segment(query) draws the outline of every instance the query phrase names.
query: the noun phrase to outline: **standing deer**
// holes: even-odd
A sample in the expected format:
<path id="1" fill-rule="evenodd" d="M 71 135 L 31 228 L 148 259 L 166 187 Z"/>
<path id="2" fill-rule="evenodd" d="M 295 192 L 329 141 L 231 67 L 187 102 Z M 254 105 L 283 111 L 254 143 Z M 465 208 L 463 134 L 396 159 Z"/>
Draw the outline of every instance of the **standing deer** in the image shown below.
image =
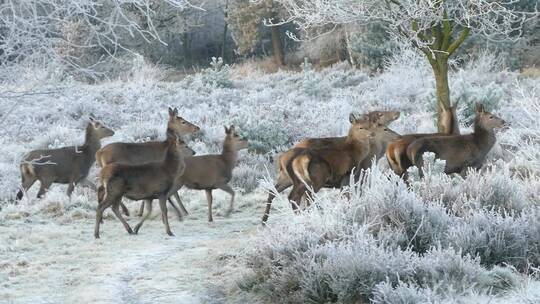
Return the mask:
<path id="1" fill-rule="evenodd" d="M 159 161 L 163 159 L 166 153 L 169 139 L 197 132 L 201 129 L 178 115 L 178 109 L 168 107 L 169 117 L 166 130 L 166 141 L 153 141 L 141 143 L 123 143 L 119 142 L 110 144 L 97 151 L 96 158 L 99 165 L 102 168 L 111 163 L 120 163 L 133 165 Z M 182 214 L 176 205 L 170 201 L 179 219 L 182 219 Z M 122 202 L 121 207 L 126 215 L 130 215 L 127 208 Z M 188 214 L 183 205 L 179 203 L 180 207 L 184 213 Z M 185 149 L 190 149 L 186 147 Z"/>
<path id="2" fill-rule="evenodd" d="M 228 184 L 232 177 L 232 172 L 236 164 L 239 150 L 248 148 L 248 141 L 240 138 L 236 132 L 234 126 L 230 126 L 229 128 L 225 127 L 226 136 L 223 145 L 223 149 L 221 154 L 196 156 L 185 159 L 186 169 L 179 179 L 178 187 L 174 191 L 178 191 L 183 185 L 190 189 L 201 190 L 205 190 L 208 204 L 208 221 L 213 222 L 212 207 L 213 200 L 212 195 L 212 190 L 216 189 L 220 189 L 230 194 L 231 196 L 229 207 L 226 213 L 227 215 L 232 212 L 234 202 L 235 192 Z"/>
<path id="3" fill-rule="evenodd" d="M 456 110 L 458 105 L 456 102 L 450 109 L 442 112 L 439 117 L 443 129 L 443 133 L 413 134 L 403 135 L 398 139 L 389 143 L 386 149 L 386 157 L 391 168 L 397 175 L 402 176 L 406 181 L 407 177 L 407 169 L 412 165 L 412 161 L 407 156 L 407 147 L 414 141 L 421 138 L 435 136 L 456 135 L 460 135 L 459 124 L 457 118 Z"/>
<path id="4" fill-rule="evenodd" d="M 348 184 L 351 172 L 355 168 L 369 155 L 369 142 L 374 134 L 364 120 L 354 120 L 350 129 L 346 140 L 343 145 L 336 145 L 331 147 L 315 148 L 307 148 L 297 154 L 287 165 L 287 171 L 293 182 L 293 188 L 288 196 L 294 210 L 297 210 L 300 200 L 309 187 L 313 188 L 314 193 L 318 192 L 322 187 L 328 186 L 340 188 Z"/>
<path id="5" fill-rule="evenodd" d="M 111 206 L 114 213 L 124 226 L 130 235 L 134 232 L 122 216 L 119 210 L 122 197 L 126 197 L 132 200 L 146 200 L 150 206 L 153 199 L 159 199 L 160 208 L 162 213 L 162 220 L 164 224 L 168 235 L 173 236 L 169 225 L 166 204 L 167 199 L 172 195 L 176 188 L 177 178 L 183 173 L 185 168 L 184 157 L 181 149 L 187 145 L 178 136 L 169 136 L 167 140 L 167 146 L 164 159 L 156 162 L 134 165 L 118 163 L 107 164 L 101 171 L 100 174 L 101 185 L 98 192 L 99 202 L 96 214 L 96 221 L 94 234 L 95 238 L 99 238 L 99 230 L 103 215 L 104 210 Z M 136 233 L 150 214 L 147 214 L 135 228 Z"/>
<path id="6" fill-rule="evenodd" d="M 278 175 L 275 187 L 278 193 L 282 192 L 293 185 L 292 181 L 287 172 L 286 167 L 290 160 L 299 152 L 298 148 L 320 147 L 331 147 L 335 145 L 341 145 L 346 142 L 347 136 L 343 137 L 311 138 L 302 140 L 291 149 L 282 153 L 278 158 Z M 388 111 L 374 111 L 367 114 L 367 117 L 364 116 L 365 121 L 370 125 L 368 126 L 375 125 L 386 126 L 400 117 L 400 112 Z M 270 192 L 268 196 L 265 212 L 262 219 L 263 224 L 267 221 L 273 199 L 275 198 L 275 192 Z M 352 124 L 355 120 L 357 123 L 360 119 L 351 114 L 348 118 Z M 372 155 L 366 160 L 370 162 L 373 157 Z M 385 145 L 391 138 L 385 137 L 386 141 Z M 364 168 L 365 164 L 361 166 Z"/>
<path id="7" fill-rule="evenodd" d="M 427 137 L 418 139 L 411 143 L 407 148 L 407 155 L 413 164 L 421 168 L 422 164 L 422 156 L 424 152 L 434 152 L 437 159 L 446 160 L 445 173 L 449 174 L 454 173 L 464 173 L 467 168 L 471 168 L 480 169 L 484 162 L 487 154 L 491 149 L 496 141 L 494 128 L 503 128 L 506 124 L 504 120 L 486 111 L 482 104 L 477 104 L 474 125 L 474 133 L 465 135 Z"/>
<path id="8" fill-rule="evenodd" d="M 101 146 L 101 139 L 114 135 L 113 131 L 91 117 L 86 129 L 85 140 L 83 146 L 72 146 L 55 149 L 49 149 L 35 150 L 28 153 L 24 158 L 20 166 L 22 182 L 21 190 L 17 194 L 17 199 L 20 200 L 28 189 L 38 180 L 40 181 L 40 187 L 37 197 L 41 198 L 53 183 L 68 184 L 67 194 L 70 198 L 76 184 L 82 183 L 86 184 L 96 191 L 95 185 L 86 179 L 90 169 L 95 161 L 95 153 Z"/>

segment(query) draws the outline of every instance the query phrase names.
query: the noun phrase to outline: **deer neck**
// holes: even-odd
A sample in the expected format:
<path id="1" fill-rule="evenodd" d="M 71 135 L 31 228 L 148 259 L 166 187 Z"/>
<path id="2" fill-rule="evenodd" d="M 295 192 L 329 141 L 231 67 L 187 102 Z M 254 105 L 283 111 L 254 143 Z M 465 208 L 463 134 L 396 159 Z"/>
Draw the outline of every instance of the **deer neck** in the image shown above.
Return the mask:
<path id="1" fill-rule="evenodd" d="M 101 148 L 101 143 L 100 139 L 97 135 L 91 128 L 91 127 L 86 128 L 85 141 L 83 145 L 84 151 L 87 151 L 92 159 L 95 157 L 95 153 Z"/>
<path id="2" fill-rule="evenodd" d="M 176 176 L 179 170 L 182 168 L 184 161 L 183 155 L 173 147 L 172 148 L 172 143 L 169 142 L 169 144 L 163 165 L 164 165 L 166 171 L 170 172 L 171 175 Z"/>
<path id="3" fill-rule="evenodd" d="M 366 149 L 366 148 L 371 147 L 371 145 L 373 141 L 368 138 L 358 138 L 356 139 L 351 137 L 347 137 L 346 143 L 354 153 L 353 153 L 355 161 L 360 161 L 365 157 L 364 153 Z"/>
<path id="4" fill-rule="evenodd" d="M 169 143 L 170 140 L 176 140 L 177 134 L 173 129 L 168 126 L 166 130 L 166 138 L 164 142 Z"/>
<path id="5" fill-rule="evenodd" d="M 493 130 L 489 130 L 481 126 L 479 122 L 475 121 L 474 127 L 474 131 L 473 136 L 475 144 L 479 147 L 479 149 L 485 153 L 486 153 L 492 148 L 496 141 L 496 139 L 495 134 Z"/>
<path id="6" fill-rule="evenodd" d="M 238 150 L 234 149 L 231 145 L 226 142 L 223 145 L 222 156 L 226 164 L 228 169 L 232 170 L 236 164 L 237 160 Z"/>

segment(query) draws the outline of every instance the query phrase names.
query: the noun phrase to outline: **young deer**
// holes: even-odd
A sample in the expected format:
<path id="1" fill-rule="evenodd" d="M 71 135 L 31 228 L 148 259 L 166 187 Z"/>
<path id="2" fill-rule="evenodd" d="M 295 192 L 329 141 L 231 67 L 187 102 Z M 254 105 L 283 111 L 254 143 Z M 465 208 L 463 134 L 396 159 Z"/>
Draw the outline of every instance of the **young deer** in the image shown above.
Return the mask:
<path id="1" fill-rule="evenodd" d="M 374 135 L 363 119 L 353 121 L 346 140 L 342 146 L 338 146 L 319 148 L 309 148 L 302 151 L 295 156 L 287 165 L 287 171 L 293 182 L 293 188 L 289 196 L 293 209 L 296 210 L 300 200 L 306 191 L 308 187 L 312 187 L 315 193 L 319 191 L 322 187 L 335 187 L 340 188 L 349 182 L 350 174 L 355 167 L 365 160 L 369 153 L 369 141 Z"/>
<path id="2" fill-rule="evenodd" d="M 166 201 L 176 188 L 177 178 L 184 172 L 185 166 L 182 150 L 186 145 L 178 136 L 169 136 L 167 142 L 164 159 L 156 162 L 134 165 L 118 163 L 113 163 L 105 166 L 100 173 L 101 185 L 98 192 L 99 203 L 96 213 L 96 221 L 94 234 L 95 238 L 99 238 L 99 230 L 103 215 L 104 210 L 111 206 L 114 213 L 124 226 L 129 234 L 133 234 L 133 231 L 129 225 L 122 216 L 119 210 L 122 197 L 126 197 L 132 200 L 144 200 L 149 201 L 150 206 L 153 199 L 159 199 L 160 208 L 162 213 L 162 220 L 165 226 L 167 235 L 173 236 L 168 221 Z M 147 214 L 135 228 L 136 233 L 150 214 Z"/>
<path id="3" fill-rule="evenodd" d="M 422 165 L 422 156 L 424 152 L 434 152 L 437 158 L 446 161 L 445 173 L 449 174 L 454 173 L 462 173 L 468 168 L 480 169 L 484 162 L 487 154 L 495 144 L 496 140 L 494 129 L 504 127 L 506 124 L 504 120 L 484 110 L 483 104 L 476 104 L 476 115 L 474 123 L 474 131 L 472 134 L 451 136 L 440 136 L 420 138 L 411 143 L 407 148 L 407 154 L 412 163 L 420 168 Z"/>
<path id="4" fill-rule="evenodd" d="M 231 213 L 233 208 L 235 194 L 232 188 L 228 184 L 232 177 L 232 172 L 236 164 L 239 150 L 248 148 L 248 141 L 240 138 L 236 132 L 234 125 L 229 128 L 225 127 L 225 131 L 226 135 L 224 140 L 222 153 L 217 155 L 206 155 L 190 157 L 185 159 L 186 169 L 181 177 L 177 187 L 174 191 L 178 191 L 183 185 L 190 189 L 201 190 L 205 190 L 208 204 L 208 221 L 213 222 L 212 209 L 212 190 L 216 189 L 220 189 L 230 194 L 231 196 L 229 208 L 227 211 L 227 215 Z"/>
<path id="5" fill-rule="evenodd" d="M 178 110 L 169 107 L 169 117 L 167 125 L 165 141 L 153 141 L 141 143 L 123 143 L 119 142 L 110 144 L 97 151 L 96 158 L 99 165 L 102 168 L 111 163 L 120 163 L 133 165 L 159 161 L 164 158 L 168 145 L 168 140 L 177 136 L 181 136 L 199 131 L 199 127 L 178 116 Z M 182 219 L 182 214 L 176 205 L 170 200 L 169 200 L 175 211 L 179 219 Z M 126 215 L 129 215 L 128 210 L 122 202 L 121 207 Z M 180 207 L 187 215 L 187 211 L 181 203 L 179 203 Z M 189 152 L 189 148 L 185 147 L 185 152 Z"/>
<path id="6" fill-rule="evenodd" d="M 22 180 L 21 190 L 17 194 L 17 199 L 20 200 L 28 189 L 38 180 L 40 181 L 40 188 L 37 197 L 42 197 L 53 183 L 68 184 L 67 194 L 70 198 L 75 186 L 79 183 L 86 184 L 96 191 L 95 185 L 86 179 L 90 169 L 95 161 L 95 153 L 101 146 L 100 139 L 114 135 L 113 131 L 91 117 L 86 129 L 85 140 L 83 146 L 72 146 L 55 149 L 48 149 L 36 150 L 29 152 L 21 163 L 20 168 Z"/>
<path id="7" fill-rule="evenodd" d="M 330 147 L 342 145 L 346 142 L 347 137 L 311 138 L 302 140 L 291 149 L 282 153 L 278 158 L 278 175 L 275 187 L 278 193 L 282 192 L 293 185 L 292 181 L 287 172 L 286 167 L 290 160 L 299 152 L 298 148 L 315 148 Z M 371 125 L 387 126 L 390 123 L 399 118 L 401 112 L 385 111 L 373 111 L 364 116 L 365 121 Z M 264 224 L 267 220 L 270 210 L 272 202 L 275 197 L 275 193 L 270 192 L 268 196 L 266 208 L 262 220 Z M 350 122 L 361 120 L 352 114 L 348 117 Z M 374 156 L 369 156 L 369 163 Z M 388 142 L 389 138 L 388 139 L 384 145 Z M 365 164 L 361 166 L 364 168 Z"/>
<path id="8" fill-rule="evenodd" d="M 456 114 L 457 102 L 447 110 L 440 113 L 439 118 L 443 127 L 443 133 L 414 134 L 404 135 L 394 141 L 389 143 L 386 149 L 386 157 L 391 168 L 397 175 L 402 176 L 406 179 L 406 170 L 412 165 L 412 161 L 407 156 L 407 147 L 415 140 L 426 137 L 452 135 L 460 135 L 459 125 Z"/>

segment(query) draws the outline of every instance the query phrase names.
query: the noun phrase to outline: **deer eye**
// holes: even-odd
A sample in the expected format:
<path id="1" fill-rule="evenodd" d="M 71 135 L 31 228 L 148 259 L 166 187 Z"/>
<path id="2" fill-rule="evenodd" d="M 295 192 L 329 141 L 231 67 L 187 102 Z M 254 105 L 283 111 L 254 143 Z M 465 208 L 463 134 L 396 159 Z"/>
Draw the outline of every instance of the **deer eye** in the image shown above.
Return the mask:
<path id="1" fill-rule="evenodd" d="M 491 119 L 493 119 L 493 116 L 488 117 Z"/>

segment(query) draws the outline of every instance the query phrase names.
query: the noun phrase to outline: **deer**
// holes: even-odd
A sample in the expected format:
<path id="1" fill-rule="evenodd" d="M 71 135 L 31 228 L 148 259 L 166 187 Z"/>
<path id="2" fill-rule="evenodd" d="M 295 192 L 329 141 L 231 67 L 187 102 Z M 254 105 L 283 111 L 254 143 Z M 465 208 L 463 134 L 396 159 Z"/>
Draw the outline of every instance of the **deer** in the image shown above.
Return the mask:
<path id="1" fill-rule="evenodd" d="M 502 119 L 489 112 L 487 112 L 482 104 L 478 103 L 476 106 L 473 134 L 448 136 L 436 136 L 420 138 L 412 142 L 407 148 L 407 155 L 414 165 L 421 169 L 422 165 L 422 156 L 424 152 L 431 152 L 435 153 L 436 159 L 446 160 L 445 173 L 448 174 L 457 173 L 464 174 L 468 168 L 480 169 L 485 161 L 486 156 L 496 142 L 495 129 L 506 127 L 506 122 Z"/>
<path id="2" fill-rule="evenodd" d="M 330 147 L 312 148 L 308 148 L 298 152 L 295 156 L 287 165 L 287 172 L 293 182 L 293 188 L 288 196 L 294 212 L 298 212 L 298 206 L 302 197 L 309 187 L 313 189 L 313 193 L 317 193 L 322 187 L 330 187 L 341 188 L 349 182 L 350 175 L 353 169 L 359 166 L 359 164 L 367 158 L 370 152 L 370 140 L 375 135 L 370 129 L 370 124 L 366 124 L 365 120 L 361 119 L 354 119 L 344 144 Z"/>
<path id="3" fill-rule="evenodd" d="M 102 168 L 111 163 L 140 164 L 151 162 L 155 162 L 163 159 L 166 153 L 169 139 L 177 136 L 181 136 L 197 132 L 201 129 L 196 125 L 179 116 L 177 108 L 168 107 L 168 114 L 169 114 L 166 131 L 166 139 L 163 141 L 153 141 L 141 143 L 128 143 L 118 142 L 109 144 L 96 152 L 96 158 L 99 166 Z M 169 201 L 180 221 L 182 218 L 182 214 L 176 205 L 170 199 Z M 185 146 L 184 151 L 184 155 L 194 155 L 194 151 Z M 125 205 L 121 203 L 122 211 L 129 217 L 129 211 Z M 183 205 L 179 202 L 179 206 L 184 214 L 188 213 Z"/>
<path id="4" fill-rule="evenodd" d="M 100 173 L 100 177 L 101 185 L 98 191 L 98 205 L 96 213 L 96 218 L 94 236 L 96 239 L 100 238 L 99 230 L 103 217 L 103 213 L 107 208 L 111 207 L 116 216 L 124 226 L 129 234 L 137 234 L 144 221 L 150 216 L 150 212 L 136 225 L 134 231 L 129 225 L 123 217 L 119 210 L 122 197 L 126 197 L 132 200 L 144 200 L 150 205 L 149 210 L 151 210 L 151 204 L 153 199 L 158 199 L 166 232 L 170 236 L 174 236 L 169 225 L 166 204 L 167 199 L 172 195 L 176 188 L 175 186 L 178 181 L 178 176 L 182 175 L 185 169 L 184 155 L 181 150 L 187 145 L 177 135 L 167 137 L 167 145 L 164 158 L 158 161 L 135 165 L 120 163 L 112 163 L 104 166 Z"/>
<path id="5" fill-rule="evenodd" d="M 276 191 L 280 193 L 293 185 L 292 181 L 287 172 L 286 167 L 288 162 L 298 153 L 300 148 L 319 147 L 330 147 L 336 145 L 343 145 L 348 137 L 344 137 L 312 138 L 302 140 L 291 149 L 282 153 L 278 158 L 278 177 L 275 186 Z M 362 117 L 371 125 L 386 126 L 400 117 L 400 112 L 388 111 L 373 111 Z M 271 207 L 272 202 L 275 197 L 275 192 L 270 192 L 268 196 L 265 212 L 263 216 L 262 223 L 266 223 Z M 351 114 L 349 118 L 350 123 L 356 122 L 360 119 Z M 361 167 L 365 169 L 373 157 L 374 156 L 370 156 Z M 384 145 L 393 137 L 388 138 L 384 137 L 387 139 Z"/>
<path id="6" fill-rule="evenodd" d="M 34 150 L 25 155 L 20 165 L 20 169 L 22 182 L 21 188 L 16 196 L 17 200 L 22 199 L 24 195 L 32 186 L 36 181 L 40 181 L 40 188 L 37 194 L 37 198 L 41 198 L 48 190 L 53 183 L 68 184 L 67 194 L 70 199 L 75 186 L 80 183 L 96 190 L 96 186 L 91 182 L 87 180 L 88 173 L 95 161 L 95 153 L 101 146 L 101 139 L 115 135 L 115 132 L 93 118 L 91 116 L 85 130 L 85 140 L 82 146 L 71 146 L 54 149 L 46 149 Z"/>
<path id="7" fill-rule="evenodd" d="M 232 171 L 236 165 L 239 151 L 249 147 L 248 141 L 240 137 L 236 131 L 234 124 L 229 127 L 224 127 L 225 131 L 225 137 L 221 154 L 195 156 L 185 159 L 186 168 L 177 185 L 174 191 L 178 191 L 184 186 L 189 189 L 200 190 L 205 190 L 208 206 L 208 221 L 213 222 L 212 206 L 213 202 L 212 191 L 216 189 L 220 189 L 231 195 L 229 207 L 225 215 L 228 216 L 233 211 L 235 192 L 228 184 L 232 177 Z"/>
<path id="8" fill-rule="evenodd" d="M 448 109 L 441 112 L 439 116 L 439 121 L 441 122 L 442 132 L 436 133 L 425 133 L 404 135 L 388 144 L 385 152 L 389 165 L 396 175 L 400 176 L 406 180 L 407 180 L 407 169 L 412 166 L 412 161 L 407 156 L 407 147 L 415 140 L 426 137 L 453 135 L 460 135 L 459 125 L 456 112 L 458 104 L 457 102 Z"/>

